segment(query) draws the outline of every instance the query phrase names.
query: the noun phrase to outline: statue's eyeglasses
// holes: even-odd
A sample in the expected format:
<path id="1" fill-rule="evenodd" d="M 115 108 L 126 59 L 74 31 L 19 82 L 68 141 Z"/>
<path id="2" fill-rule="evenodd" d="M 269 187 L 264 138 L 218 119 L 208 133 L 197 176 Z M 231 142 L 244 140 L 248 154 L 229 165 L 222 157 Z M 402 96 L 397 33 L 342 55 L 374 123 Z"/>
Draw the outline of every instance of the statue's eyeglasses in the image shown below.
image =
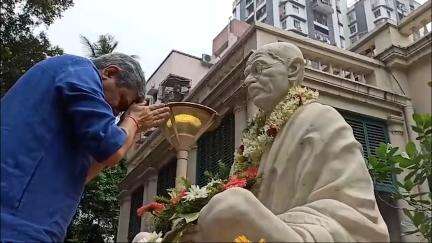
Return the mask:
<path id="1" fill-rule="evenodd" d="M 261 74 L 264 70 L 268 69 L 274 66 L 275 64 L 280 63 L 284 64 L 285 63 L 280 60 L 276 60 L 275 62 L 269 63 L 264 63 L 257 61 L 259 62 L 253 62 L 250 67 L 249 73 L 253 76 L 256 77 L 256 76 Z"/>

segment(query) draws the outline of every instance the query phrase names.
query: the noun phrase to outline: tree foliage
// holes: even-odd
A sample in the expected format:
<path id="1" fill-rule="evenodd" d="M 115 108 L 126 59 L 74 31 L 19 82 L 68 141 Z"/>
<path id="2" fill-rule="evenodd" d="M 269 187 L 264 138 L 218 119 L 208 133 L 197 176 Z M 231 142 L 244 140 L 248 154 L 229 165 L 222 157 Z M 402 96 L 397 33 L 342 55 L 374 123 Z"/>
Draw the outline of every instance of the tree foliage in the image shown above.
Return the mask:
<path id="1" fill-rule="evenodd" d="M 23 74 L 33 65 L 49 56 L 53 56 L 63 54 L 63 51 L 59 47 L 51 45 L 44 31 L 34 31 L 48 26 L 54 22 L 54 20 L 61 17 L 62 12 L 73 5 L 73 0 L 42 0 L 36 1 L 14 0 L 3 0 L 0 6 L 1 16 L 0 38 L 2 41 L 0 48 L 0 64 L 1 94 L 3 95 L 19 78 Z"/>
<path id="2" fill-rule="evenodd" d="M 126 173 L 126 167 L 125 162 L 123 159 L 116 167 L 108 169 L 104 171 L 86 185 L 83 195 L 76 214 L 73 221 L 69 227 L 67 239 L 70 241 L 75 240 L 79 242 L 101 242 L 108 239 L 115 240 L 117 230 L 119 211 L 119 204 L 118 200 L 119 194 L 118 184 L 124 177 Z"/>
<path id="3" fill-rule="evenodd" d="M 390 144 L 381 144 L 376 150 L 376 156 L 369 157 L 369 166 L 371 170 L 372 177 L 376 180 L 384 180 L 390 172 L 398 175 L 403 173 L 402 180 L 396 180 L 393 185 L 395 189 L 392 194 L 394 199 L 405 201 L 409 206 L 402 209 L 404 213 L 412 222 L 415 227 L 415 229 L 403 233 L 410 234 L 420 232 L 430 242 L 432 241 L 431 232 L 431 224 L 432 220 L 431 207 L 431 192 L 416 192 L 414 189 L 421 185 L 428 183 L 431 189 L 432 177 L 431 171 L 432 135 L 432 123 L 431 114 L 415 114 L 413 117 L 416 125 L 411 127 L 418 135 L 417 139 L 420 143 L 417 147 L 413 141 L 408 142 L 405 148 L 405 152 L 401 152 L 398 147 L 394 147 Z"/>
<path id="4" fill-rule="evenodd" d="M 97 41 L 93 43 L 86 37 L 82 35 L 80 36 L 81 40 L 82 43 L 87 50 L 88 52 L 88 56 L 92 58 L 98 57 L 102 55 L 110 53 L 114 51 L 118 45 L 118 43 L 112 35 L 108 34 L 102 34 L 104 35 L 99 35 L 99 36 Z"/>

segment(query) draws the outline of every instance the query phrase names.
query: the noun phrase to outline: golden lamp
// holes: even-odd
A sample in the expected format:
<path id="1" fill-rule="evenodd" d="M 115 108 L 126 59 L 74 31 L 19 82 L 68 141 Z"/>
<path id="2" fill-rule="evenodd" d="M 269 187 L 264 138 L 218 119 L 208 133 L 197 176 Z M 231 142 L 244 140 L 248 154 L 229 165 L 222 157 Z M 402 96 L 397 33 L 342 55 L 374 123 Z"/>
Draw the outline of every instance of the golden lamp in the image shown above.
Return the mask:
<path id="1" fill-rule="evenodd" d="M 209 129 L 214 124 L 219 114 L 214 110 L 208 107 L 199 104 L 187 102 L 172 102 L 167 104 L 171 111 L 171 117 L 162 126 L 162 130 L 164 135 L 169 142 L 175 149 L 177 153 L 176 187 L 180 187 L 179 180 L 182 177 L 186 178 L 187 170 L 187 164 L 189 151 L 201 135 Z"/>

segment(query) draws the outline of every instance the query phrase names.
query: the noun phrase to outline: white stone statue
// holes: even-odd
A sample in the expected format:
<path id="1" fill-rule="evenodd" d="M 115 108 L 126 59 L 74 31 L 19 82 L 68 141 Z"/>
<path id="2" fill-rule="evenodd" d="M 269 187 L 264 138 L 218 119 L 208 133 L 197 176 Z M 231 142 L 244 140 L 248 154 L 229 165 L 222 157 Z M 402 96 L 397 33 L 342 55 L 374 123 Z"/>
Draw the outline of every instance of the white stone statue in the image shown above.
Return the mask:
<path id="1" fill-rule="evenodd" d="M 389 237 L 387 227 L 378 209 L 374 194 L 373 183 L 367 169 L 361 150 L 361 146 L 355 139 L 351 128 L 334 108 L 314 102 L 300 107 L 279 131 L 273 143 L 263 154 L 260 161 L 259 172 L 262 176 L 262 180 L 255 195 L 247 190 L 240 188 L 229 189 L 217 195 L 202 209 L 197 226 L 184 234 L 183 241 L 232 242 L 238 235 L 244 235 L 252 241 L 257 241 L 263 238 L 268 242 L 389 242 Z M 304 60 L 301 52 L 295 45 L 280 42 L 268 44 L 258 49 L 249 59 L 245 70 L 246 82 L 249 94 L 255 105 L 268 114 L 293 85 L 298 85 L 302 82 L 304 73 Z"/>

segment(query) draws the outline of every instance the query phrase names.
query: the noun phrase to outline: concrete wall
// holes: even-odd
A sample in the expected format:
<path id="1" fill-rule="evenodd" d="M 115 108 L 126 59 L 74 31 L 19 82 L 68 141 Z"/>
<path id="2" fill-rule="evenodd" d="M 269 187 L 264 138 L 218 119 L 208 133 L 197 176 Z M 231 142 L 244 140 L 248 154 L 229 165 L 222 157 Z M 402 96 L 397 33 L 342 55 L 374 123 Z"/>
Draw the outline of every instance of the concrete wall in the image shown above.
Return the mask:
<path id="1" fill-rule="evenodd" d="M 157 89 L 161 82 L 170 74 L 174 74 L 182 77 L 187 78 L 192 80 L 191 87 L 193 87 L 208 71 L 209 67 L 202 64 L 199 58 L 186 54 L 181 53 L 176 51 L 172 51 L 165 60 L 150 78 L 146 85 L 146 90 L 148 90 L 153 86 Z"/>
<path id="2" fill-rule="evenodd" d="M 411 97 L 414 107 L 416 113 L 432 113 L 431 106 L 432 101 L 431 98 L 432 91 L 430 86 L 427 83 L 432 81 L 431 68 L 431 61 L 432 57 L 430 55 L 426 55 L 423 59 L 416 62 L 411 65 L 408 71 L 408 83 Z"/>

